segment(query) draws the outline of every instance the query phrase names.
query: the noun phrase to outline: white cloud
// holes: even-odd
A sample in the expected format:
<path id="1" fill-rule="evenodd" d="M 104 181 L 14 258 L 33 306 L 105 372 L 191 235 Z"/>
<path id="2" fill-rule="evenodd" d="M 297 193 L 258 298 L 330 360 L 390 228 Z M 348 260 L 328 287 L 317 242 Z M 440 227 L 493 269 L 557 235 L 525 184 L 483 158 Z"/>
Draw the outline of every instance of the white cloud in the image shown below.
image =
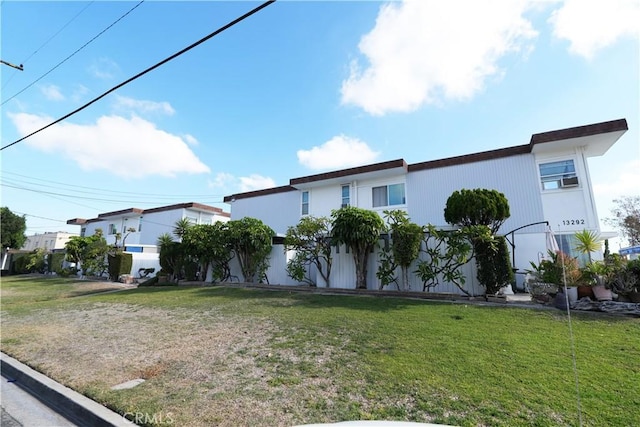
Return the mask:
<path id="1" fill-rule="evenodd" d="M 272 178 L 266 177 L 256 174 L 252 174 L 247 177 L 239 177 L 240 183 L 240 191 L 245 192 L 263 189 L 275 187 L 276 186 L 275 182 Z"/>
<path id="2" fill-rule="evenodd" d="M 220 189 L 227 192 L 246 192 L 276 187 L 275 181 L 271 178 L 262 176 L 257 174 L 253 174 L 243 177 L 237 177 L 231 174 L 223 172 L 219 172 L 213 180 L 209 180 L 208 185 L 211 188 Z"/>
<path id="3" fill-rule="evenodd" d="M 119 73 L 120 69 L 117 63 L 112 60 L 108 58 L 103 57 L 95 60 L 89 68 L 89 72 L 95 77 L 102 79 L 111 79 L 115 77 L 115 75 Z"/>
<path id="4" fill-rule="evenodd" d="M 373 30 L 361 38 L 359 51 L 367 58 L 369 65 L 363 70 L 357 60 L 352 63 L 349 78 L 343 82 L 341 90 L 343 104 L 355 104 L 374 116 L 394 111 L 401 112 L 413 111 L 426 103 L 439 103 L 445 100 L 462 100 L 470 98 L 483 88 L 486 78 L 499 73 L 498 60 L 508 53 L 531 49 L 530 40 L 537 36 L 530 22 L 521 16 L 532 4 L 526 0 L 504 0 L 482 1 L 454 0 L 449 1 L 431 0 L 406 0 L 399 3 L 390 3 L 381 7 Z"/>
<path id="5" fill-rule="evenodd" d="M 593 57 L 597 51 L 614 43 L 619 39 L 626 36 L 640 38 L 640 0 L 565 0 L 563 5 L 552 13 L 549 22 L 554 26 L 553 35 L 558 38 L 568 40 L 570 44 L 569 51 L 589 59 Z"/>
<path id="6" fill-rule="evenodd" d="M 344 135 L 335 136 L 320 146 L 316 146 L 309 150 L 301 150 L 297 151 L 298 162 L 312 170 L 330 169 L 334 169 L 357 166 L 373 162 L 378 157 L 380 153 L 374 151 L 364 142 L 356 138 L 349 137 Z"/>
<path id="7" fill-rule="evenodd" d="M 64 95 L 60 92 L 60 88 L 55 85 L 44 85 L 40 86 L 40 90 L 43 95 L 49 100 L 56 101 L 61 101 L 65 99 Z"/>
<path id="8" fill-rule="evenodd" d="M 211 188 L 219 188 L 226 189 L 233 185 L 237 183 L 238 180 L 231 174 L 222 172 L 217 174 L 213 180 L 209 180 L 207 185 Z"/>
<path id="9" fill-rule="evenodd" d="M 118 109 L 142 113 L 150 113 L 157 112 L 168 115 L 172 115 L 176 112 L 168 102 L 158 102 L 146 100 L 139 100 L 127 97 L 116 95 L 114 106 Z"/>
<path id="10" fill-rule="evenodd" d="M 152 175 L 173 176 L 179 173 L 199 174 L 209 172 L 209 168 L 201 162 L 180 137 L 158 129 L 155 124 L 135 116 L 129 119 L 118 116 L 102 116 L 93 124 L 82 125 L 65 122 L 53 126 L 27 139 L 23 143 L 43 152 L 58 154 L 73 160 L 85 171 L 105 170 L 122 177 L 140 177 Z M 21 135 L 25 135 L 52 122 L 50 117 L 25 113 L 8 114 Z"/>

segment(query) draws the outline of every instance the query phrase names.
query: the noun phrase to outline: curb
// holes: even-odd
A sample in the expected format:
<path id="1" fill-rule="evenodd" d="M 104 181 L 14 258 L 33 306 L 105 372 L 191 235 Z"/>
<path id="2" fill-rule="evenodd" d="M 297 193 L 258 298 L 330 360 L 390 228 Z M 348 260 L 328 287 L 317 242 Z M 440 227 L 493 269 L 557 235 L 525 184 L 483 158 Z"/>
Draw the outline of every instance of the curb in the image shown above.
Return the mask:
<path id="1" fill-rule="evenodd" d="M 2 376 L 12 380 L 20 387 L 66 418 L 80 426 L 103 427 L 135 427 L 136 425 L 122 416 L 69 388 L 51 379 L 4 353 L 0 353 L 0 366 Z"/>

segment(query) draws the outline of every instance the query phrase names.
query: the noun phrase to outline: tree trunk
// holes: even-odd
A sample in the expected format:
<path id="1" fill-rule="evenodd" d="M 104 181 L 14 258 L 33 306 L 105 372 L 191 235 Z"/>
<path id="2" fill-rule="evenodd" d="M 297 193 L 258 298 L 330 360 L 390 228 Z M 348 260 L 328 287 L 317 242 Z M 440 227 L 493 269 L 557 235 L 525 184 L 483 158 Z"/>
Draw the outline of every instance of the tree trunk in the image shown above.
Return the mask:
<path id="1" fill-rule="evenodd" d="M 354 251 L 354 256 L 356 271 L 356 289 L 367 289 L 367 281 L 366 283 L 367 275 L 367 265 L 369 250 L 362 250 L 360 251 Z"/>

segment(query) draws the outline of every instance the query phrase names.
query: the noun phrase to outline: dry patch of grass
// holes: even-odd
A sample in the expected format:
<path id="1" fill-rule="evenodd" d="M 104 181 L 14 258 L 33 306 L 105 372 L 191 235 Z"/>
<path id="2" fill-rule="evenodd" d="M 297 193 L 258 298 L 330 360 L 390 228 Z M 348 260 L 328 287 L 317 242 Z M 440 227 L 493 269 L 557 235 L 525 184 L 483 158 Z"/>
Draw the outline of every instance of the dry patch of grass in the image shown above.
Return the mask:
<path id="1" fill-rule="evenodd" d="M 332 348 L 316 349 L 305 354 L 278 345 L 278 328 L 269 322 L 220 314 L 214 309 L 193 314 L 191 310 L 151 308 L 128 304 L 92 303 L 76 309 L 46 309 L 15 318 L 6 315 L 3 324 L 3 336 L 11 339 L 3 344 L 3 350 L 63 383 L 123 412 L 145 411 L 169 413 L 171 422 L 188 426 L 292 425 L 301 418 L 305 399 L 329 398 L 336 393 L 329 368 L 323 367 L 332 357 Z M 111 391 L 110 387 L 136 378 L 145 378 L 146 382 L 131 390 Z M 310 376 L 297 377 L 295 373 L 299 365 L 316 372 Z"/>

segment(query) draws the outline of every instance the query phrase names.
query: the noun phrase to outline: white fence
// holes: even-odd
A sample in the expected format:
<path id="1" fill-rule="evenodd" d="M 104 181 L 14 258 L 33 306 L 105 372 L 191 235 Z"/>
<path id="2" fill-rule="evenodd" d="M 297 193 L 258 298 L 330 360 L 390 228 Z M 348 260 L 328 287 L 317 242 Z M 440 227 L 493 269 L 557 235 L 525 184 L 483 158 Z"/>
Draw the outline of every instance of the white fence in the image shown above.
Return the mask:
<path id="1" fill-rule="evenodd" d="M 332 266 L 328 288 L 356 289 L 355 263 L 352 254 L 348 252 L 345 246 L 333 247 L 332 254 Z M 290 286 L 305 285 L 305 283 L 296 281 L 287 275 L 286 267 L 287 263 L 294 255 L 293 250 L 285 253 L 283 245 L 274 243 L 269 260 L 269 267 L 266 274 L 268 283 L 272 285 Z M 460 267 L 466 279 L 464 289 L 471 295 L 481 295 L 485 293 L 484 287 L 479 284 L 476 277 L 476 264 L 472 261 Z M 376 275 L 378 268 L 378 262 L 380 249 L 376 248 L 369 256 L 367 272 L 367 288 L 373 290 L 381 289 L 381 284 Z M 445 282 L 441 277 L 436 287 L 430 288 L 427 292 L 439 293 L 464 294 L 455 284 Z M 409 277 L 410 291 L 423 292 L 423 284 L 419 277 L 411 272 L 416 270 L 417 260 L 409 269 Z M 238 261 L 234 258 L 231 263 L 232 280 L 244 281 Z M 319 287 L 328 287 L 316 270 L 311 268 L 310 277 Z M 395 283 L 382 289 L 397 290 Z M 396 272 L 396 277 L 400 277 L 400 268 Z"/>

